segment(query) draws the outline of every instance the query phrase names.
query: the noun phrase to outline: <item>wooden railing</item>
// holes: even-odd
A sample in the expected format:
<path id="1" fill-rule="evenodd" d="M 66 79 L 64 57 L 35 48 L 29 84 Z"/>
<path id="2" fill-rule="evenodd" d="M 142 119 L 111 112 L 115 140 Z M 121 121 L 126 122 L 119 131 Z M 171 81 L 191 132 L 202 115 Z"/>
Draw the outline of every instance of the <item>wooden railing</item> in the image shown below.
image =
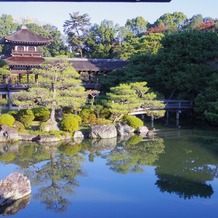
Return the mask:
<path id="1" fill-rule="evenodd" d="M 193 108 L 193 101 L 187 100 L 170 100 L 166 99 L 164 100 L 160 100 L 161 102 L 165 104 L 165 106 L 161 108 L 159 107 L 146 107 L 148 108 L 142 107 L 134 110 L 134 112 L 130 113 L 132 115 L 145 114 L 147 110 L 158 110 L 175 111 L 183 111 L 192 110 Z"/>
<path id="2" fill-rule="evenodd" d="M 163 109 L 168 110 L 172 109 L 179 110 L 184 110 L 191 109 L 192 111 L 193 107 L 193 101 L 187 100 L 164 100 L 162 101 L 165 105 L 165 108 Z"/>

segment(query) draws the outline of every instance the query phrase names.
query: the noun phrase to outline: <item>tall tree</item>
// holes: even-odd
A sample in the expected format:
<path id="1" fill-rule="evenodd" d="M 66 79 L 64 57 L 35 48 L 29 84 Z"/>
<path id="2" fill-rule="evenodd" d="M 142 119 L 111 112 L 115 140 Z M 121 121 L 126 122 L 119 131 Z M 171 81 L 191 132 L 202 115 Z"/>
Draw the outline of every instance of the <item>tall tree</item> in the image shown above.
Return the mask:
<path id="1" fill-rule="evenodd" d="M 84 41 L 84 37 L 86 36 L 88 28 L 89 28 L 90 24 L 90 19 L 89 15 L 85 13 L 85 14 L 80 15 L 79 12 L 74 12 L 69 14 L 70 15 L 70 19 L 65 21 L 63 27 L 64 27 L 64 31 L 67 35 L 69 45 L 70 45 L 73 52 L 81 54 L 80 55 L 80 57 L 83 57 Z"/>
<path id="2" fill-rule="evenodd" d="M 146 32 L 147 28 L 148 28 L 149 22 L 144 20 L 144 18 L 140 16 L 132 19 L 128 19 L 126 22 L 125 26 L 134 36 L 138 37 L 145 32 Z"/>
<path id="3" fill-rule="evenodd" d="M 86 38 L 86 46 L 87 56 L 94 58 L 113 58 L 112 53 L 114 46 L 115 43 L 116 45 L 116 40 L 117 26 L 113 24 L 113 21 L 107 20 L 103 20 L 100 25 L 96 24 L 95 24 L 90 28 L 89 33 Z"/>
<path id="4" fill-rule="evenodd" d="M 27 92 L 23 91 L 14 96 L 16 100 L 15 103 L 17 105 L 21 108 L 32 108 L 38 105 L 42 105 L 47 107 L 51 109 L 51 114 L 48 123 L 55 124 L 55 112 L 58 108 L 66 106 L 72 107 L 74 110 L 78 110 L 87 100 L 87 94 L 85 91 L 84 87 L 81 86 L 81 81 L 78 77 L 80 76 L 70 63 L 60 60 L 51 61 L 51 60 L 46 63 L 42 65 L 40 69 L 36 69 L 35 73 L 40 75 L 39 84 L 35 86 L 33 85 Z M 58 129 L 55 126 L 54 124 L 54 129 Z"/>
<path id="5" fill-rule="evenodd" d="M 194 30 L 192 29 L 197 29 L 204 21 L 203 16 L 200 14 L 192 16 L 192 18 L 186 20 L 184 23 L 182 28 L 185 29 L 190 30 L 190 29 Z"/>
<path id="6" fill-rule="evenodd" d="M 180 12 L 175 12 L 171 14 L 170 13 L 166 13 L 159 18 L 154 22 L 154 26 L 166 26 L 168 30 L 168 31 L 173 32 L 177 31 L 180 26 L 181 25 L 187 20 L 187 16 L 184 13 Z"/>

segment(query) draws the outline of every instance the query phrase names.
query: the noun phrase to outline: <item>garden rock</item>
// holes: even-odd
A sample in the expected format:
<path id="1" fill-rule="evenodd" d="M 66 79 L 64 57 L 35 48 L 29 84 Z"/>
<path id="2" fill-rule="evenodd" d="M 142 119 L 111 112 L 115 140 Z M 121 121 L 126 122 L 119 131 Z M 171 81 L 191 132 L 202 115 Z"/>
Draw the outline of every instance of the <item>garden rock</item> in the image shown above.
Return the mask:
<path id="1" fill-rule="evenodd" d="M 40 142 L 56 142 L 60 141 L 60 139 L 53 135 L 38 135 L 38 137 L 34 139 L 37 141 Z"/>
<path id="2" fill-rule="evenodd" d="M 148 135 L 146 134 L 150 131 L 149 130 L 146 126 L 142 126 L 138 128 L 137 133 L 139 133 L 141 135 Z"/>
<path id="3" fill-rule="evenodd" d="M 1 206 L 5 204 L 7 204 L 22 198 L 30 194 L 31 192 L 31 188 L 30 181 L 27 177 L 22 174 L 15 172 L 16 173 L 11 173 L 9 176 L 2 180 L 0 180 L 0 204 Z"/>
<path id="4" fill-rule="evenodd" d="M 111 124 L 109 125 L 99 125 L 93 126 L 91 127 L 91 131 L 89 135 L 90 138 L 112 138 L 117 136 L 117 130 L 115 126 Z"/>
<path id="5" fill-rule="evenodd" d="M 75 131 L 74 134 L 73 138 L 75 139 L 76 138 L 84 139 L 84 136 L 82 132 L 80 131 Z"/>
<path id="6" fill-rule="evenodd" d="M 32 134 L 26 133 L 20 133 L 19 136 L 19 140 L 24 141 L 35 141 L 36 137 L 37 136 Z"/>
<path id="7" fill-rule="evenodd" d="M 119 136 L 123 136 L 128 135 L 134 132 L 135 130 L 135 129 L 123 122 L 118 122 L 116 126 L 117 130 Z"/>
<path id="8" fill-rule="evenodd" d="M 4 124 L 3 123 L 0 127 L 0 142 L 9 141 L 17 141 L 19 140 L 19 136 L 17 130 Z"/>
<path id="9" fill-rule="evenodd" d="M 155 132 L 151 130 L 150 129 L 146 135 L 148 138 L 153 138 L 155 134 Z"/>

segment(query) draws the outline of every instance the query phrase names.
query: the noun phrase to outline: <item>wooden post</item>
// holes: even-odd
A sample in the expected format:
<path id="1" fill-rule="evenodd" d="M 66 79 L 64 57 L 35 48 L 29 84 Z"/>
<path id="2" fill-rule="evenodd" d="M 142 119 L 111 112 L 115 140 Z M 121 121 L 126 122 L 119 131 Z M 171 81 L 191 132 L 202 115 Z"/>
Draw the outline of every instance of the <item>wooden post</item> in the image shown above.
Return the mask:
<path id="1" fill-rule="evenodd" d="M 12 110 L 12 92 L 9 91 L 8 94 L 8 106 L 9 110 Z"/>
<path id="2" fill-rule="evenodd" d="M 38 86 L 38 74 L 35 74 L 35 82 Z"/>
<path id="3" fill-rule="evenodd" d="M 180 127 L 180 125 L 179 120 L 181 111 L 178 110 L 176 113 L 176 126 L 179 127 Z"/>
<path id="4" fill-rule="evenodd" d="M 169 111 L 167 109 L 166 114 L 166 125 L 170 124 L 169 123 Z"/>
<path id="5" fill-rule="evenodd" d="M 151 127 L 154 128 L 154 115 L 152 113 L 151 120 Z"/>
<path id="6" fill-rule="evenodd" d="M 29 84 L 29 73 L 27 73 L 27 84 Z"/>
<path id="7" fill-rule="evenodd" d="M 23 75 L 19 74 L 18 79 L 18 83 L 21 84 L 21 80 L 22 76 Z"/>

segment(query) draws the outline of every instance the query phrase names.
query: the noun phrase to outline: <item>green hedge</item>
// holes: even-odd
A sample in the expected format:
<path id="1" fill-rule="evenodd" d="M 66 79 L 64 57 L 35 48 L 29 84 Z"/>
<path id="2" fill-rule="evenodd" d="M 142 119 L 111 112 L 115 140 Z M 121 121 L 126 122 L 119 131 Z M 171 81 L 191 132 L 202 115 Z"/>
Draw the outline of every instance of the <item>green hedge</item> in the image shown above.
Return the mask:
<path id="1" fill-rule="evenodd" d="M 123 121 L 127 123 L 127 124 L 135 129 L 137 129 L 141 126 L 143 126 L 143 121 L 139 118 L 135 116 L 125 115 L 123 119 Z"/>
<path id="2" fill-rule="evenodd" d="M 0 115 L 0 125 L 5 124 L 11 127 L 12 127 L 15 121 L 15 120 L 13 116 L 9 114 L 4 114 Z"/>
<path id="3" fill-rule="evenodd" d="M 65 131 L 74 132 L 78 130 L 79 128 L 80 123 L 81 125 L 81 119 L 79 115 L 71 114 L 66 114 L 60 122 L 60 126 L 61 130 Z"/>

